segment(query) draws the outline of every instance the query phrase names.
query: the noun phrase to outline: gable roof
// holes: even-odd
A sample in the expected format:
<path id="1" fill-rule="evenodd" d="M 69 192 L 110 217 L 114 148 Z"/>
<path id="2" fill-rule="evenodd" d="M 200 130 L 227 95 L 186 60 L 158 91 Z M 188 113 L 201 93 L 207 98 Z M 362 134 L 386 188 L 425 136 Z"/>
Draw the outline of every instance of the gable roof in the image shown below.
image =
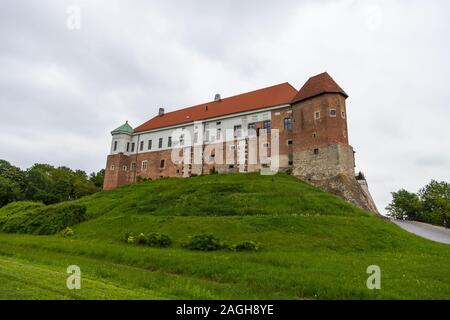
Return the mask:
<path id="1" fill-rule="evenodd" d="M 291 103 L 295 103 L 326 93 L 339 93 L 343 95 L 347 98 L 349 96 L 345 92 L 333 79 L 326 71 L 324 73 L 311 77 L 304 85 L 293 99 Z"/>
<path id="2" fill-rule="evenodd" d="M 133 133 L 133 129 L 128 123 L 128 121 L 126 121 L 126 123 L 112 131 L 111 133 L 126 133 L 131 134 Z"/>
<path id="3" fill-rule="evenodd" d="M 179 110 L 167 113 L 161 116 L 157 116 L 134 129 L 134 132 L 141 132 L 176 125 L 218 117 L 236 113 L 249 111 L 281 105 L 290 103 L 294 96 L 299 92 L 287 82 L 281 84 L 242 94 L 226 98 L 219 101 L 214 101 Z"/>

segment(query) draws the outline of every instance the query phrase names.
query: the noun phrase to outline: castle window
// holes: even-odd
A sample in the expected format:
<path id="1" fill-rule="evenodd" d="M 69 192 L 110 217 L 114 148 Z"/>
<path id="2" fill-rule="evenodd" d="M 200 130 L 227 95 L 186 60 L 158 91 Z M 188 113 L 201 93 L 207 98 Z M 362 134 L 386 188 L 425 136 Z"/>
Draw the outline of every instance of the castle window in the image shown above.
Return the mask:
<path id="1" fill-rule="evenodd" d="M 116 151 L 117 151 L 118 143 L 117 141 L 114 141 L 114 145 L 113 150 Z"/>
<path id="2" fill-rule="evenodd" d="M 241 129 L 242 129 L 241 125 L 236 125 L 238 126 L 234 126 L 234 137 L 236 138 L 240 138 L 241 136 Z"/>
<path id="3" fill-rule="evenodd" d="M 133 172 L 136 168 L 136 164 L 137 163 L 133 162 L 131 164 L 131 169 Z"/>
<path id="4" fill-rule="evenodd" d="M 345 119 L 345 113 L 343 110 L 341 113 L 341 117 Z"/>
<path id="5" fill-rule="evenodd" d="M 169 148 L 172 147 L 172 138 L 170 135 L 168 138 L 168 146 Z M 180 141 L 181 143 L 181 138 Z"/>
<path id="6" fill-rule="evenodd" d="M 317 136 L 317 133 L 315 131 L 312 136 L 314 138 L 318 137 Z"/>
<path id="7" fill-rule="evenodd" d="M 315 118 L 316 120 L 320 119 L 320 111 L 316 111 L 315 114 Z"/>
<path id="8" fill-rule="evenodd" d="M 330 117 L 336 117 L 337 115 L 336 109 L 330 109 Z"/>
<path id="9" fill-rule="evenodd" d="M 184 144 L 184 134 L 180 135 L 180 145 L 183 146 Z"/>
<path id="10" fill-rule="evenodd" d="M 205 142 L 208 142 L 210 137 L 209 138 L 210 133 L 208 129 L 205 133 Z"/>
<path id="11" fill-rule="evenodd" d="M 165 165 L 165 160 L 160 160 L 160 169 L 164 169 Z"/>
<path id="12" fill-rule="evenodd" d="M 147 170 L 148 166 L 148 162 L 149 161 L 146 160 L 142 161 L 141 169 L 143 170 Z"/>
<path id="13" fill-rule="evenodd" d="M 319 154 L 319 149 L 314 149 L 314 154 L 317 155 Z"/>
<path id="14" fill-rule="evenodd" d="M 287 145 L 292 145 L 293 143 L 294 142 L 290 139 L 288 140 L 287 141 Z"/>
<path id="15" fill-rule="evenodd" d="M 249 124 L 248 125 L 248 135 L 251 136 L 255 136 L 256 132 L 256 123 L 251 123 Z"/>
<path id="16" fill-rule="evenodd" d="M 219 122 L 216 122 L 216 125 L 221 125 L 221 121 L 217 121 Z"/>
<path id="17" fill-rule="evenodd" d="M 122 170 L 123 168 L 123 172 L 124 170 L 126 173 L 127 169 L 127 166 L 123 166 Z"/>
<path id="18" fill-rule="evenodd" d="M 152 140 L 148 140 L 148 150 L 151 150 L 152 148 Z"/>
<path id="19" fill-rule="evenodd" d="M 217 139 L 217 140 L 221 140 L 221 136 L 222 130 L 223 129 L 219 128 L 218 127 L 216 135 Z"/>
<path id="20" fill-rule="evenodd" d="M 284 129 L 287 130 L 292 130 L 292 118 L 285 118 L 284 121 Z"/>
<path id="21" fill-rule="evenodd" d="M 289 162 L 288 160 L 288 165 L 291 166 L 293 165 L 293 161 L 291 159 Z"/>
<path id="22" fill-rule="evenodd" d="M 140 144 L 140 151 L 143 151 L 144 147 L 144 141 L 141 141 Z"/>
<path id="23" fill-rule="evenodd" d="M 130 147 L 130 143 L 128 141 L 126 151 L 129 152 Z"/>
<path id="24" fill-rule="evenodd" d="M 135 148 L 135 144 L 134 141 L 131 145 L 131 152 L 134 152 Z"/>
<path id="25" fill-rule="evenodd" d="M 115 165 L 111 165 L 110 170 L 113 171 L 115 170 Z"/>
<path id="26" fill-rule="evenodd" d="M 266 120 L 264 121 L 263 122 L 263 129 L 265 129 L 267 133 L 270 133 L 271 131 L 271 122 L 270 120 Z"/>
<path id="27" fill-rule="evenodd" d="M 158 147 L 161 149 L 163 145 L 163 138 L 159 138 L 159 142 Z"/>

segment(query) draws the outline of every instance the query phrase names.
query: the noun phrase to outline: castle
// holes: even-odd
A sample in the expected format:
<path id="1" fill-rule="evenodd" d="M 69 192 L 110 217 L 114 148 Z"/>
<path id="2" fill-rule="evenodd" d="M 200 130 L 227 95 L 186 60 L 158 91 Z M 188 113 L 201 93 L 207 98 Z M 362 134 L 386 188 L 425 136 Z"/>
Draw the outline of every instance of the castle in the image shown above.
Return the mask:
<path id="1" fill-rule="evenodd" d="M 187 177 L 215 172 L 223 173 L 238 172 L 262 172 L 273 167 L 276 157 L 276 170 L 287 172 L 324 190 L 336 194 L 360 207 L 373 212 L 377 210 L 370 194 L 363 174 L 355 175 L 355 153 L 348 140 L 346 100 L 349 96 L 326 72 L 310 78 L 298 92 L 289 82 L 223 99 L 218 95 L 210 102 L 168 113 L 161 108 L 158 115 L 134 129 L 127 123 L 111 132 L 112 136 L 111 152 L 107 159 L 104 189 L 112 189 L 144 179 L 157 179 L 167 177 Z"/>

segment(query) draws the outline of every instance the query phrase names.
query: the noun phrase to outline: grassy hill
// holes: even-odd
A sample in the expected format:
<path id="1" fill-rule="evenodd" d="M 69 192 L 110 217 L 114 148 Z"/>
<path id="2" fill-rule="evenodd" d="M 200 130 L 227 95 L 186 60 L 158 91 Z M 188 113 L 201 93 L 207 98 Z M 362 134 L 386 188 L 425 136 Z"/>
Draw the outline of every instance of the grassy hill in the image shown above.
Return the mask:
<path id="1" fill-rule="evenodd" d="M 74 226 L 75 236 L 66 239 L 59 234 L 48 236 L 0 233 L 0 299 L 26 299 L 43 298 L 66 299 L 326 299 L 450 299 L 450 246 L 431 242 L 408 233 L 389 222 L 357 208 L 332 195 L 320 191 L 292 177 L 284 175 L 262 176 L 256 174 L 203 176 L 187 179 L 167 179 L 143 183 L 97 194 L 70 203 L 85 205 L 87 220 Z M 256 241 L 262 245 L 262 250 L 255 252 L 236 252 L 224 250 L 209 252 L 190 251 L 181 245 L 191 236 L 200 233 L 211 233 L 226 242 Z M 170 235 L 174 243 L 170 248 L 153 248 L 125 243 L 122 239 L 127 230 L 136 234 L 154 232 Z M 79 265 L 82 271 L 82 290 L 71 291 L 66 288 L 66 268 L 70 265 Z M 366 288 L 367 268 L 371 265 L 379 265 L 382 273 L 381 290 L 370 291 Z M 19 205 L 0 208 L 0 219 L 14 213 Z M 24 204 L 23 210 L 35 210 L 34 205 Z"/>

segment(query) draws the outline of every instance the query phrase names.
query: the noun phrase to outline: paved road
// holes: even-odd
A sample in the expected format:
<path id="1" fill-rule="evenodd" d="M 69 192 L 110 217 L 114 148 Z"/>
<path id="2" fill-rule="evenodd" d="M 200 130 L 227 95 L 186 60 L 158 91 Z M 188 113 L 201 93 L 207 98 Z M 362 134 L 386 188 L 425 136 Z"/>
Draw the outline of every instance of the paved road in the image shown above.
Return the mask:
<path id="1" fill-rule="evenodd" d="M 446 244 L 450 244 L 450 230 L 445 228 L 431 225 L 419 222 L 411 221 L 391 220 L 396 224 L 408 231 L 415 234 L 427 239 Z"/>

